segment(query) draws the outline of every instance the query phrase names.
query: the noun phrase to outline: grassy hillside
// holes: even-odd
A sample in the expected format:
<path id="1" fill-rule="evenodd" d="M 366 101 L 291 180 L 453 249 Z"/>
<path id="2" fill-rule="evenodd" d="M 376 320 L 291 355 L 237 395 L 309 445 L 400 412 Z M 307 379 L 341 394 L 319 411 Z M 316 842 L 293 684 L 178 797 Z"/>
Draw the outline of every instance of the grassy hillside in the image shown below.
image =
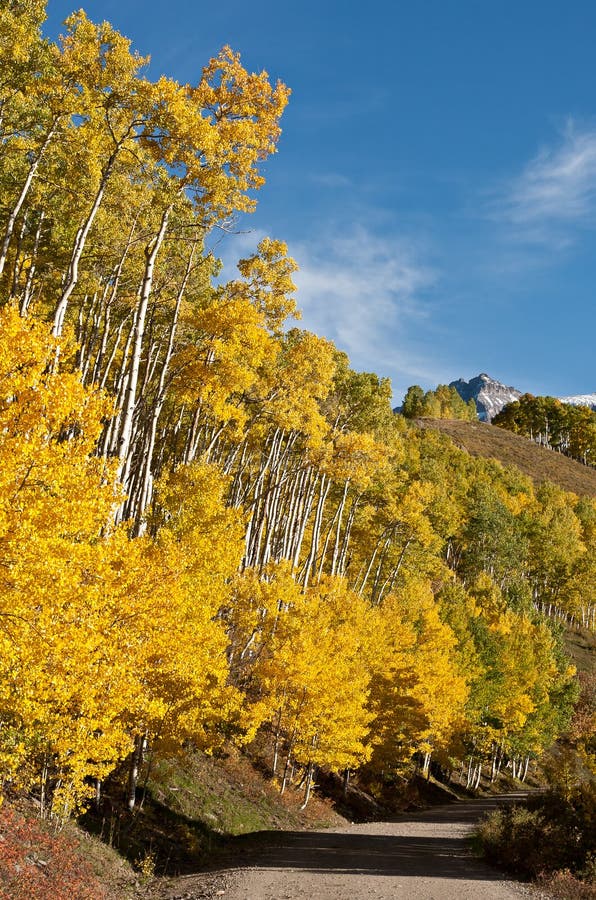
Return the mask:
<path id="1" fill-rule="evenodd" d="M 266 830 L 291 830 L 318 829 L 344 824 L 346 820 L 336 811 L 332 800 L 315 792 L 306 810 L 301 809 L 304 792 L 289 788 L 282 798 L 277 785 L 246 756 L 231 747 L 228 754 L 215 758 L 192 752 L 183 758 L 159 763 L 154 769 L 133 815 L 127 810 L 123 780 L 114 777 L 106 784 L 100 809 L 91 808 L 78 822 L 68 821 L 57 836 L 54 824 L 39 819 L 35 801 L 16 797 L 0 806 L 0 900 L 10 897 L 17 900 L 135 900 L 161 894 L 162 879 L 199 870 L 226 851 L 231 837 Z"/>
<path id="2" fill-rule="evenodd" d="M 566 490 L 581 495 L 596 496 L 596 468 L 591 468 L 551 450 L 546 449 L 519 435 L 486 423 L 444 419 L 417 419 L 416 424 L 422 428 L 438 430 L 450 436 L 457 446 L 474 456 L 498 459 L 505 466 L 514 465 L 538 484 L 547 480 L 556 483 Z"/>
<path id="3" fill-rule="evenodd" d="M 566 629 L 564 637 L 567 650 L 579 672 L 584 672 L 593 676 L 596 669 L 596 635 L 587 629 L 576 626 Z"/>
<path id="4" fill-rule="evenodd" d="M 542 447 L 523 437 L 486 423 L 441 419 L 419 419 L 415 421 L 419 427 L 438 430 L 448 435 L 458 447 L 474 456 L 496 459 L 504 465 L 515 465 L 537 484 L 549 480 L 565 489 L 579 495 L 596 496 L 596 469 L 585 466 L 560 454 Z M 590 630 L 579 627 L 570 627 L 565 630 L 565 644 L 579 672 L 594 673 L 596 636 Z"/>

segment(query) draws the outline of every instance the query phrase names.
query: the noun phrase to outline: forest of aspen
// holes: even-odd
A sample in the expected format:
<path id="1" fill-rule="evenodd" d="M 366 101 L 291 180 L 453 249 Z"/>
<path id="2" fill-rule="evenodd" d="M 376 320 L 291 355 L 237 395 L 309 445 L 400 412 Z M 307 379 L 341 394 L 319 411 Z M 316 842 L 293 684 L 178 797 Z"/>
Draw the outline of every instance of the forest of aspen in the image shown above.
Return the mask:
<path id="1" fill-rule="evenodd" d="M 290 89 L 246 68 L 228 46 L 206 64 L 194 85 L 147 77 L 147 63 L 109 23 L 93 24 L 81 10 L 68 18 L 56 43 L 43 37 L 44 1 L 10 0 L 0 7 L 0 789 L 34 794 L 42 814 L 61 821 L 85 808 L 116 769 L 126 771 L 130 807 L 143 760 L 264 741 L 271 773 L 282 793 L 298 774 L 307 801 L 317 771 L 426 772 L 436 762 L 472 787 L 506 769 L 517 778 L 568 728 L 578 692 L 577 674 L 563 648 L 562 624 L 593 625 L 596 605 L 596 502 L 459 450 L 448 438 L 393 413 L 389 380 L 353 370 L 345 353 L 325 338 L 301 329 L 292 279 L 296 266 L 278 236 L 264 239 L 227 282 L 207 237 L 234 230 L 237 217 L 254 209 L 265 160 L 275 152 Z"/>

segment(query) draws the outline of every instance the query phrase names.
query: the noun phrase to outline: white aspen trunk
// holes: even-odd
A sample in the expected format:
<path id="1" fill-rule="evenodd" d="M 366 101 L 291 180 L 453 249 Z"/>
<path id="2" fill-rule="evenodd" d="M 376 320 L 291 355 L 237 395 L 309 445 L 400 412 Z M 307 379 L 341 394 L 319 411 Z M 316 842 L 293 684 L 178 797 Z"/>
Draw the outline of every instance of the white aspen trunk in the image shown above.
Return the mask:
<path id="1" fill-rule="evenodd" d="M 263 506 L 262 527 L 262 546 L 259 553 L 259 565 L 262 567 L 266 566 L 272 555 L 272 547 L 275 535 L 275 521 L 277 501 L 280 488 L 277 486 L 268 492 L 265 498 Z"/>
<path id="2" fill-rule="evenodd" d="M 220 441 L 220 438 L 224 431 L 226 426 L 223 424 L 213 430 L 211 439 L 205 450 L 205 458 L 207 462 L 215 461 L 215 458 L 220 455 L 215 453 Z M 229 465 L 233 465 L 233 461 L 236 454 L 233 452 L 229 461 Z M 226 474 L 225 467 L 224 466 L 224 473 Z"/>
<path id="3" fill-rule="evenodd" d="M 280 551 L 281 558 L 286 559 L 290 557 L 291 538 L 293 530 L 300 484 L 302 483 L 304 476 L 304 470 L 301 470 L 294 474 L 293 480 L 286 493 L 286 497 L 284 511 L 284 525 Z"/>
<path id="4" fill-rule="evenodd" d="M 42 771 L 40 781 L 40 817 L 45 819 L 47 790 L 48 770 L 48 758 L 47 753 L 44 754 Z"/>
<path id="5" fill-rule="evenodd" d="M 218 450 L 216 462 L 222 467 L 223 473 L 228 476 L 232 475 L 235 468 L 241 483 L 246 465 L 246 441 L 245 439 L 239 443 L 229 446 L 224 447 L 220 437 L 226 426 L 225 424 L 220 427 L 218 437 Z M 235 484 L 236 475 L 234 475 L 234 482 Z"/>
<path id="6" fill-rule="evenodd" d="M 89 297 L 86 293 L 79 307 L 75 332 L 78 347 L 77 360 L 77 367 L 81 372 L 88 354 L 88 345 L 93 339 L 93 335 L 89 335 L 91 323 L 91 318 L 95 319 L 94 312 L 98 296 L 97 290 L 93 296 L 89 305 L 88 303 Z M 86 314 L 85 311 L 88 306 Z"/>
<path id="7" fill-rule="evenodd" d="M 474 790 L 478 790 L 479 788 L 482 772 L 482 761 L 478 764 L 476 776 L 474 784 Z"/>
<path id="8" fill-rule="evenodd" d="M 282 783 L 280 790 L 280 794 L 284 793 L 288 780 L 291 764 L 293 770 L 292 755 L 297 733 L 300 714 L 306 698 L 306 689 L 304 688 L 300 701 L 298 704 L 294 718 L 294 723 L 289 741 Z"/>
<path id="9" fill-rule="evenodd" d="M 247 523 L 245 534 L 245 551 L 242 566 L 243 569 L 251 566 L 252 558 L 253 532 L 256 526 L 256 522 L 258 513 L 258 508 L 256 504 L 253 508 L 252 513 Z"/>
<path id="10" fill-rule="evenodd" d="M 291 476 L 289 465 L 291 461 L 292 450 L 297 438 L 297 432 L 286 433 L 282 431 L 279 438 L 276 452 L 272 459 L 261 509 L 261 521 L 260 536 L 264 541 L 263 547 L 259 543 L 259 565 L 263 566 L 273 555 L 275 559 L 280 559 L 280 549 L 283 539 L 283 513 L 287 505 L 288 482 L 290 482 Z"/>
<path id="11" fill-rule="evenodd" d="M 362 595 L 376 559 L 378 551 L 385 536 L 386 528 L 381 534 L 378 539 L 372 554 L 370 558 L 369 563 L 363 578 L 362 583 L 358 588 L 354 588 L 361 597 Z"/>
<path id="12" fill-rule="evenodd" d="M 287 469 L 283 481 L 283 488 L 280 492 L 275 513 L 276 517 L 275 526 L 276 530 L 275 557 L 277 561 L 290 558 L 289 543 L 292 533 L 297 501 L 297 489 L 303 477 L 304 471 L 300 466 L 291 470 Z"/>
<path id="13" fill-rule="evenodd" d="M 232 497 L 237 498 L 242 491 L 242 477 L 245 471 L 246 463 L 246 438 L 239 442 L 231 444 L 222 438 L 228 424 L 222 423 L 216 430 L 213 437 L 208 446 L 208 452 L 209 460 L 220 466 L 224 474 L 231 477 L 231 485 L 228 496 L 228 505 L 238 506 L 235 498 L 232 503 Z"/>
<path id="14" fill-rule="evenodd" d="M 196 453 L 198 443 L 199 425 L 202 408 L 201 402 L 199 401 L 196 408 L 191 425 L 188 432 L 186 445 L 183 457 L 183 464 L 189 464 L 194 460 Z"/>
<path id="15" fill-rule="evenodd" d="M 100 344 L 95 357 L 88 383 L 94 384 L 98 381 L 102 363 L 105 357 L 111 332 L 111 311 L 109 306 L 103 310 L 103 322 L 100 331 L 101 337 Z"/>
<path id="16" fill-rule="evenodd" d="M 54 315 L 53 332 L 54 337 L 60 337 L 62 333 L 65 317 L 70 297 L 78 282 L 79 274 L 79 266 L 89 233 L 102 202 L 108 182 L 112 174 L 115 162 L 120 148 L 117 147 L 108 160 L 86 220 L 76 233 L 75 240 L 61 296 Z"/>
<path id="17" fill-rule="evenodd" d="M 127 804 L 130 811 L 134 809 L 136 801 L 136 789 L 138 781 L 139 770 L 142 760 L 144 741 L 144 737 L 140 735 L 135 736 L 134 748 L 131 756 L 129 772 L 127 795 Z"/>
<path id="18" fill-rule="evenodd" d="M 344 771 L 342 787 L 342 796 L 345 802 L 347 800 L 349 784 L 350 780 L 350 769 L 346 768 Z"/>
<path id="19" fill-rule="evenodd" d="M 339 504 L 336 508 L 334 513 L 327 525 L 322 549 L 319 558 L 317 581 L 319 583 L 324 572 L 324 568 L 331 538 L 337 531 L 337 525 L 340 509 Z"/>
<path id="20" fill-rule="evenodd" d="M 139 397 L 145 398 L 147 393 L 148 387 L 152 380 L 159 362 L 160 354 L 160 344 L 151 340 L 146 355 L 146 362 L 143 373 L 143 378 L 138 389 L 138 393 Z"/>
<path id="21" fill-rule="evenodd" d="M 491 763 L 491 773 L 490 780 L 492 784 L 495 781 L 497 773 L 497 768 L 498 746 L 495 742 L 493 745 Z"/>
<path id="22" fill-rule="evenodd" d="M 259 567 L 261 564 L 261 547 L 266 524 L 265 513 L 264 509 L 265 503 L 263 499 L 261 506 L 261 513 L 259 519 L 259 526 L 256 532 L 252 532 L 255 534 L 255 539 L 253 542 L 253 553 L 251 563 L 252 567 Z"/>
<path id="23" fill-rule="evenodd" d="M 338 510 L 336 533 L 333 553 L 332 557 L 330 574 L 333 576 L 337 575 L 340 557 L 340 542 L 342 521 L 348 494 L 350 483 L 350 479 L 348 478 L 345 483 L 344 488 Z"/>
<path id="24" fill-rule="evenodd" d="M 99 380 L 101 368 L 107 349 L 109 336 L 111 315 L 111 308 L 117 296 L 125 262 L 132 245 L 139 213 L 137 213 L 128 235 L 125 245 L 111 279 L 111 287 L 110 296 L 107 297 L 108 283 L 104 296 L 103 319 L 103 326 L 101 330 L 101 339 L 100 346 L 96 355 L 90 382 L 94 384 Z M 104 387 L 116 353 L 125 320 L 122 320 L 117 331 L 117 339 L 103 376 L 101 386 Z"/>
<path id="25" fill-rule="evenodd" d="M 279 729 L 280 728 L 276 729 L 274 743 L 272 765 L 272 776 L 275 777 L 277 773 L 277 769 L 279 756 L 279 744 L 280 738 Z"/>
<path id="26" fill-rule="evenodd" d="M 100 446 L 101 455 L 110 456 L 115 456 L 118 448 L 118 442 L 126 382 L 126 375 L 135 327 L 137 309 L 133 314 L 130 327 L 117 374 L 114 380 L 112 393 L 116 396 L 115 406 L 117 411 L 107 424 Z M 101 378 L 100 387 L 105 387 L 105 379 Z M 115 354 L 115 347 L 113 353 Z"/>
<path id="27" fill-rule="evenodd" d="M 467 774 L 466 786 L 469 790 L 472 782 L 473 762 L 474 758 L 470 755 Z"/>
<path id="28" fill-rule="evenodd" d="M 9 297 L 11 301 L 17 296 L 18 290 L 18 286 L 24 263 L 22 256 L 22 249 L 23 241 L 27 226 L 27 214 L 24 215 L 21 227 L 18 232 L 17 243 L 15 250 L 15 263 L 13 267 L 11 285 L 9 292 Z"/>
<path id="29" fill-rule="evenodd" d="M 290 559 L 292 555 L 292 538 L 294 531 L 296 515 L 300 492 L 300 487 L 304 479 L 304 469 L 299 469 L 288 474 L 283 495 L 283 502 L 280 507 L 278 521 L 278 534 L 277 559 Z"/>
<path id="30" fill-rule="evenodd" d="M 241 501 L 240 499 L 243 493 L 243 484 L 242 477 L 247 460 L 248 447 L 246 437 L 241 444 L 240 458 L 233 480 L 229 498 L 229 505 L 233 508 L 239 508 Z"/>
<path id="31" fill-rule="evenodd" d="M 280 788 L 280 795 L 284 794 L 288 781 L 290 771 L 291 759 L 291 754 L 293 747 L 293 742 L 291 742 L 287 753 L 286 758 L 282 780 Z"/>
<path id="32" fill-rule="evenodd" d="M 159 230 L 153 241 L 146 249 L 146 259 L 145 270 L 141 287 L 134 332 L 133 348 L 129 374 L 127 381 L 119 440 L 118 455 L 121 461 L 119 475 L 121 482 L 126 485 L 128 474 L 128 470 L 131 462 L 129 454 L 132 438 L 134 412 L 137 399 L 137 390 L 147 310 L 153 284 L 155 263 L 166 233 L 170 214 L 172 206 L 170 204 L 163 212 Z"/>
<path id="33" fill-rule="evenodd" d="M 309 520 L 314 499 L 319 476 L 315 470 L 309 466 L 307 470 L 304 489 L 300 496 L 295 519 L 296 525 L 293 536 L 292 570 L 294 573 L 298 569 L 306 527 Z"/>
<path id="34" fill-rule="evenodd" d="M 310 576 L 315 567 L 318 548 L 320 537 L 320 530 L 324 506 L 331 486 L 331 480 L 323 473 L 320 478 L 319 497 L 314 519 L 310 550 L 300 579 L 304 589 L 307 588 Z"/>
<path id="35" fill-rule="evenodd" d="M 261 525 L 261 501 L 260 497 L 254 502 L 252 514 L 247 524 L 245 539 L 245 548 L 244 567 L 252 567 L 256 564 L 258 540 L 258 532 Z"/>
<path id="36" fill-rule="evenodd" d="M 300 808 L 304 810 L 309 802 L 313 781 L 314 766 L 313 763 L 309 762 L 307 768 L 304 799 L 303 803 Z"/>
<path id="37" fill-rule="evenodd" d="M 290 505 L 285 527 L 283 550 L 283 556 L 285 559 L 292 560 L 295 549 L 295 539 L 299 524 L 298 519 L 299 511 L 305 495 L 305 491 L 309 476 L 309 470 L 307 469 L 301 469 L 295 478 L 291 493 Z"/>
<path id="38" fill-rule="evenodd" d="M 78 367 L 81 373 L 81 377 L 84 382 L 89 369 L 91 357 L 99 336 L 99 325 L 101 317 L 101 301 L 99 301 L 98 292 L 94 292 L 86 317 L 84 311 L 87 300 L 87 295 L 81 305 L 77 326 L 77 341 L 79 346 L 78 359 Z"/>
<path id="39" fill-rule="evenodd" d="M 122 320 L 119 325 L 114 339 L 114 343 L 111 350 L 106 364 L 99 380 L 99 386 L 102 390 L 106 387 L 116 356 L 120 344 L 120 340 L 127 320 Z M 127 359 L 127 354 L 130 347 L 130 341 L 132 334 L 132 329 L 131 327 L 123 353 L 123 359 Z M 94 382 L 98 380 L 101 369 L 98 366 L 98 370 L 94 378 Z M 107 349 L 107 341 L 106 343 L 106 351 Z"/>
<path id="40" fill-rule="evenodd" d="M 265 525 L 265 542 L 260 557 L 260 564 L 265 565 L 272 556 L 277 560 L 280 556 L 283 539 L 283 529 L 282 516 L 287 504 L 288 483 L 290 479 L 290 473 L 288 467 L 291 455 L 291 451 L 296 439 L 296 434 L 287 435 L 285 446 L 282 451 L 280 442 L 278 454 L 271 471 L 263 508 L 263 521 Z"/>
<path id="41" fill-rule="evenodd" d="M 408 540 L 406 547 L 403 549 L 397 564 L 393 569 L 389 576 L 384 583 L 376 599 L 377 604 L 381 604 L 382 600 L 386 593 L 390 593 L 392 591 L 398 576 L 405 554 L 406 549 L 410 542 Z"/>
<path id="42" fill-rule="evenodd" d="M 311 469 L 309 484 L 299 517 L 299 527 L 296 537 L 295 550 L 293 562 L 293 569 L 296 570 L 299 564 L 306 530 L 311 514 L 315 499 L 317 488 L 319 481 L 319 474 L 313 469 Z"/>
<path id="43" fill-rule="evenodd" d="M 30 189 L 40 163 L 57 130 L 58 125 L 62 116 L 60 115 L 54 117 L 50 128 L 35 158 L 30 165 L 28 172 L 18 197 L 9 214 L 0 250 L 0 275 L 2 275 L 5 266 L 10 244 L 17 218 Z"/>
<path id="44" fill-rule="evenodd" d="M 281 429 L 276 429 L 272 436 L 267 457 L 261 468 L 253 487 L 253 510 L 247 528 L 245 541 L 246 545 L 245 566 L 250 567 L 256 566 L 259 558 L 259 549 L 264 527 L 264 499 L 265 493 L 264 489 L 265 481 L 279 454 L 279 446 L 284 433 Z"/>
<path id="45" fill-rule="evenodd" d="M 35 235 L 30 265 L 28 269 L 27 276 L 20 305 L 20 316 L 24 318 L 27 314 L 31 303 L 34 279 L 43 223 L 45 218 L 43 210 L 40 215 Z"/>
<path id="46" fill-rule="evenodd" d="M 371 590 L 371 599 L 373 603 L 378 600 L 378 591 L 377 591 L 381 575 L 382 568 L 386 558 L 388 549 L 389 549 L 393 535 L 393 533 L 390 533 L 386 540 L 382 550 L 380 554 Z"/>
<path id="47" fill-rule="evenodd" d="M 355 520 L 356 513 L 362 494 L 360 493 L 354 498 L 349 512 L 341 548 L 337 569 L 337 574 L 342 575 L 346 575 L 348 563 L 348 551 L 350 543 L 352 527 Z"/>
<path id="48" fill-rule="evenodd" d="M 265 543 L 262 554 L 262 565 L 266 565 L 270 559 L 279 560 L 280 534 L 279 519 L 282 502 L 283 489 L 283 482 L 278 482 L 266 499 L 265 508 L 265 516 L 266 528 Z"/>

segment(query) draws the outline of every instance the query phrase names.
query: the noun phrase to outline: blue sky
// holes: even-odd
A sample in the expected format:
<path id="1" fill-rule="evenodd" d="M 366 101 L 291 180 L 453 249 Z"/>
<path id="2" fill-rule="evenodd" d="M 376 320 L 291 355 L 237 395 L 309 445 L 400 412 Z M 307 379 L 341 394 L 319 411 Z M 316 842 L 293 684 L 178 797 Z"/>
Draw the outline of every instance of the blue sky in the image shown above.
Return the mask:
<path id="1" fill-rule="evenodd" d="M 190 0 L 91 0 L 83 5 L 92 20 L 108 20 L 153 58 L 149 75 L 167 74 L 183 82 L 199 80 L 202 65 L 226 43 L 240 52 L 246 68 L 267 71 L 293 88 L 278 153 L 267 162 L 257 213 L 238 222 L 239 234 L 227 237 L 217 248 L 227 264 L 251 251 L 264 234 L 286 240 L 301 269 L 297 279 L 303 326 L 329 337 L 350 354 L 353 366 L 391 377 L 397 402 L 412 382 L 427 387 L 483 372 L 525 391 L 559 396 L 596 391 L 596 251 L 596 3 L 586 0 L 379 0 L 367 4 L 327 0 L 281 3 L 231 0 L 213 5 Z M 76 3 L 49 0 L 47 34 L 54 36 Z"/>

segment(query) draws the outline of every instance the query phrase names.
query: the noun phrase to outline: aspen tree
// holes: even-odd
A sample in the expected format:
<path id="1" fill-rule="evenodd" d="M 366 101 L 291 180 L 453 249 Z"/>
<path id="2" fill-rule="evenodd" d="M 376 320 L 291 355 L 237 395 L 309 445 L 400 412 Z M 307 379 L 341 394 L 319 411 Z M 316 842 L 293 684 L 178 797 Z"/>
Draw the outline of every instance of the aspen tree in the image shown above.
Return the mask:
<path id="1" fill-rule="evenodd" d="M 263 582 L 247 569 L 238 582 L 233 606 L 229 612 L 232 668 L 242 680 L 262 715 L 270 720 L 275 738 L 273 768 L 276 773 L 280 754 L 285 757 L 280 789 L 285 791 L 294 763 L 305 771 L 305 792 L 307 801 L 315 766 L 324 765 L 336 771 L 355 766 L 367 758 L 370 752 L 364 745 L 370 719 L 367 704 L 372 652 L 370 629 L 375 613 L 347 589 L 343 579 L 323 578 L 319 584 L 303 592 L 286 566 L 271 567 Z"/>

